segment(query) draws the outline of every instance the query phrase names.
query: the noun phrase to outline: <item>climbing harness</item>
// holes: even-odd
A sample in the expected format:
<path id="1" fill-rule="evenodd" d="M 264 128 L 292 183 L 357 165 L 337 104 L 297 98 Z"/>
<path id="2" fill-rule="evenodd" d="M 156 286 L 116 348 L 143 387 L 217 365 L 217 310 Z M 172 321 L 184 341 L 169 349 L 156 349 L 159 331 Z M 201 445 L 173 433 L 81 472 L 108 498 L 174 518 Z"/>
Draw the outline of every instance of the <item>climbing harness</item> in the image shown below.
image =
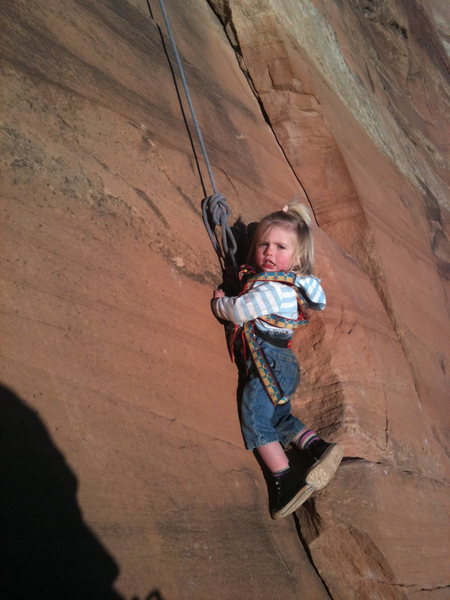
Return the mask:
<path id="1" fill-rule="evenodd" d="M 243 326 L 236 325 L 231 335 L 229 345 L 231 355 L 233 359 L 235 341 L 240 332 L 245 362 L 245 354 L 247 347 L 250 352 L 251 358 L 263 386 L 270 399 L 274 405 L 282 405 L 289 401 L 290 397 L 284 394 L 263 349 L 260 344 L 260 339 L 265 339 L 257 334 L 254 321 L 246 321 Z M 253 271 L 246 281 L 240 295 L 244 294 L 250 290 L 257 281 L 270 281 L 288 285 L 294 289 L 297 297 L 298 311 L 298 319 L 290 319 L 276 315 L 267 315 L 258 319 L 272 326 L 287 329 L 295 329 L 308 323 L 306 308 L 306 302 L 295 283 L 297 275 L 292 272 L 276 272 L 254 273 L 253 269 L 246 266 L 239 273 L 241 279 Z M 289 348 L 290 344 L 284 346 Z"/>
<path id="2" fill-rule="evenodd" d="M 159 3 L 165 25 L 172 47 L 181 80 L 186 98 L 191 114 L 194 126 L 211 184 L 213 194 L 203 199 L 202 204 L 202 216 L 205 227 L 224 271 L 228 258 L 228 261 L 237 273 L 237 267 L 235 257 L 237 246 L 236 242 L 228 222 L 228 218 L 230 211 L 226 198 L 218 192 L 212 169 L 196 113 L 194 107 L 188 84 L 186 79 L 182 62 L 172 30 L 169 18 L 166 9 L 164 0 L 159 0 Z M 222 247 L 221 247 L 215 234 L 215 225 L 221 226 L 222 236 Z"/>

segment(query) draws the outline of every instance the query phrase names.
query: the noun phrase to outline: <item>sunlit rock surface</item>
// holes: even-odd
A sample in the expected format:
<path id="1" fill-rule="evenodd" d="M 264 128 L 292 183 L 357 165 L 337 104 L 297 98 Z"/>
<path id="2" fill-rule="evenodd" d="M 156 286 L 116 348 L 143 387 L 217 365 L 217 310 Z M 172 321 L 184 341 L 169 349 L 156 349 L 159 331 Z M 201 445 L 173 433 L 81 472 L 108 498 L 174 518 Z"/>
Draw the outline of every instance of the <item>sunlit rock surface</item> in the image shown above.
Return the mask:
<path id="1" fill-rule="evenodd" d="M 183 116 L 158 25 L 167 37 L 157 2 L 143 1 L 18 1 L 1 4 L 1 142 L 1 373 L 6 482 L 3 512 L 7 516 L 8 588 L 9 597 L 143 599 L 277 598 L 311 600 L 394 599 L 443 600 L 449 595 L 448 479 L 448 272 L 448 8 L 445 2 L 264 0 L 166 2 L 219 190 L 229 198 L 232 219 L 248 224 L 296 197 L 310 204 L 315 220 L 318 273 L 327 292 L 329 307 L 295 336 L 304 378 L 293 405 L 300 417 L 327 438 L 343 443 L 346 459 L 332 483 L 294 516 L 276 524 L 268 515 L 266 482 L 254 457 L 243 449 L 236 407 L 237 374 L 228 359 L 223 330 L 209 312 L 210 290 L 221 281 L 220 267 L 201 220 L 200 201 L 212 189 L 186 107 Z"/>

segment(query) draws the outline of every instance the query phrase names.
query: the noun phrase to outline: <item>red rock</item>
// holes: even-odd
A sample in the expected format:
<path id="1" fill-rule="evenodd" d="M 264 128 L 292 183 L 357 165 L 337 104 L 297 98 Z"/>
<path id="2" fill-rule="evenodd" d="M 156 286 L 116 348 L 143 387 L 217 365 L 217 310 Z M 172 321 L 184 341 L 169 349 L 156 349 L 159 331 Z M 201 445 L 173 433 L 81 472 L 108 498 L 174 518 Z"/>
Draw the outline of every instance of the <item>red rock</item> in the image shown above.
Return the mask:
<path id="1" fill-rule="evenodd" d="M 1 380 L 15 395 L 3 389 L 8 465 L 4 511 L 9 525 L 10 585 L 32 596 L 39 582 L 46 598 L 74 595 L 115 598 L 246 598 L 325 599 L 444 599 L 447 584 L 448 526 L 446 515 L 449 462 L 444 449 L 448 432 L 448 187 L 445 127 L 448 84 L 443 77 L 444 56 L 440 44 L 443 5 L 418 4 L 416 13 L 400 2 L 338 5 L 321 2 L 213 2 L 239 55 L 239 63 L 222 26 L 206 2 L 167 3 L 219 189 L 230 199 L 233 220 L 253 221 L 295 197 L 309 200 L 315 219 L 318 271 L 328 295 L 328 308 L 295 336 L 304 376 L 293 409 L 326 437 L 342 442 L 348 462 L 315 501 L 299 512 L 300 528 L 290 519 L 275 524 L 268 515 L 266 485 L 255 459 L 243 449 L 236 408 L 236 373 L 228 358 L 223 332 L 209 310 L 210 290 L 220 282 L 220 268 L 201 221 L 200 200 L 211 188 L 200 157 L 201 181 L 157 27 L 149 17 L 146 1 L 108 3 L 10 3 L 2 6 L 2 223 Z M 23 575 L 23 553 L 30 552 L 32 577 Z"/>

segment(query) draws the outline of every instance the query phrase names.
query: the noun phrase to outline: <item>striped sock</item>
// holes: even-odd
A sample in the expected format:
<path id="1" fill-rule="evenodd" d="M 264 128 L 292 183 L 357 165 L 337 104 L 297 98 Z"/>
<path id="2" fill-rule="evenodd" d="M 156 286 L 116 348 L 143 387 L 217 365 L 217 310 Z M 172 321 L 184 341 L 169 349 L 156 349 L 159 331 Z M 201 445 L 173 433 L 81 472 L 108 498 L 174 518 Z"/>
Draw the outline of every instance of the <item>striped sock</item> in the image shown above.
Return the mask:
<path id="1" fill-rule="evenodd" d="M 299 436 L 295 441 L 295 443 L 299 449 L 304 450 L 308 448 L 310 444 L 320 439 L 316 432 L 306 429 L 302 430 Z"/>
<path id="2" fill-rule="evenodd" d="M 273 477 L 278 478 L 286 474 L 287 474 L 288 471 L 290 471 L 290 467 L 289 466 L 285 468 L 276 472 L 273 472 L 272 475 Z"/>

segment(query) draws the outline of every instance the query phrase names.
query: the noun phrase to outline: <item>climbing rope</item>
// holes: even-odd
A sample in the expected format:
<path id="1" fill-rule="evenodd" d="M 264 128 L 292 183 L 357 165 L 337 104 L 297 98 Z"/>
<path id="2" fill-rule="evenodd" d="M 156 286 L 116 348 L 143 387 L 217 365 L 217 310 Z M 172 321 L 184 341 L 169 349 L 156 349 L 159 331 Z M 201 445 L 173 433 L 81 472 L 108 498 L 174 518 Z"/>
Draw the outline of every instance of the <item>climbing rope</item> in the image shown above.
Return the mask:
<path id="1" fill-rule="evenodd" d="M 223 263 L 221 268 L 224 268 L 226 256 L 228 257 L 234 269 L 237 269 L 236 261 L 234 256 L 237 250 L 237 245 L 234 236 L 228 223 L 228 217 L 230 213 L 230 209 L 226 198 L 218 192 L 205 144 L 203 138 L 198 119 L 196 115 L 189 88 L 185 75 L 183 66 L 172 30 L 169 18 L 166 9 L 164 0 L 159 0 L 159 2 L 165 25 L 172 47 L 185 94 L 191 114 L 195 130 L 200 146 L 211 184 L 213 194 L 205 198 L 202 202 L 202 216 L 205 227 L 215 250 L 219 258 Z M 222 236 L 222 249 L 215 234 L 215 225 L 221 226 Z"/>

